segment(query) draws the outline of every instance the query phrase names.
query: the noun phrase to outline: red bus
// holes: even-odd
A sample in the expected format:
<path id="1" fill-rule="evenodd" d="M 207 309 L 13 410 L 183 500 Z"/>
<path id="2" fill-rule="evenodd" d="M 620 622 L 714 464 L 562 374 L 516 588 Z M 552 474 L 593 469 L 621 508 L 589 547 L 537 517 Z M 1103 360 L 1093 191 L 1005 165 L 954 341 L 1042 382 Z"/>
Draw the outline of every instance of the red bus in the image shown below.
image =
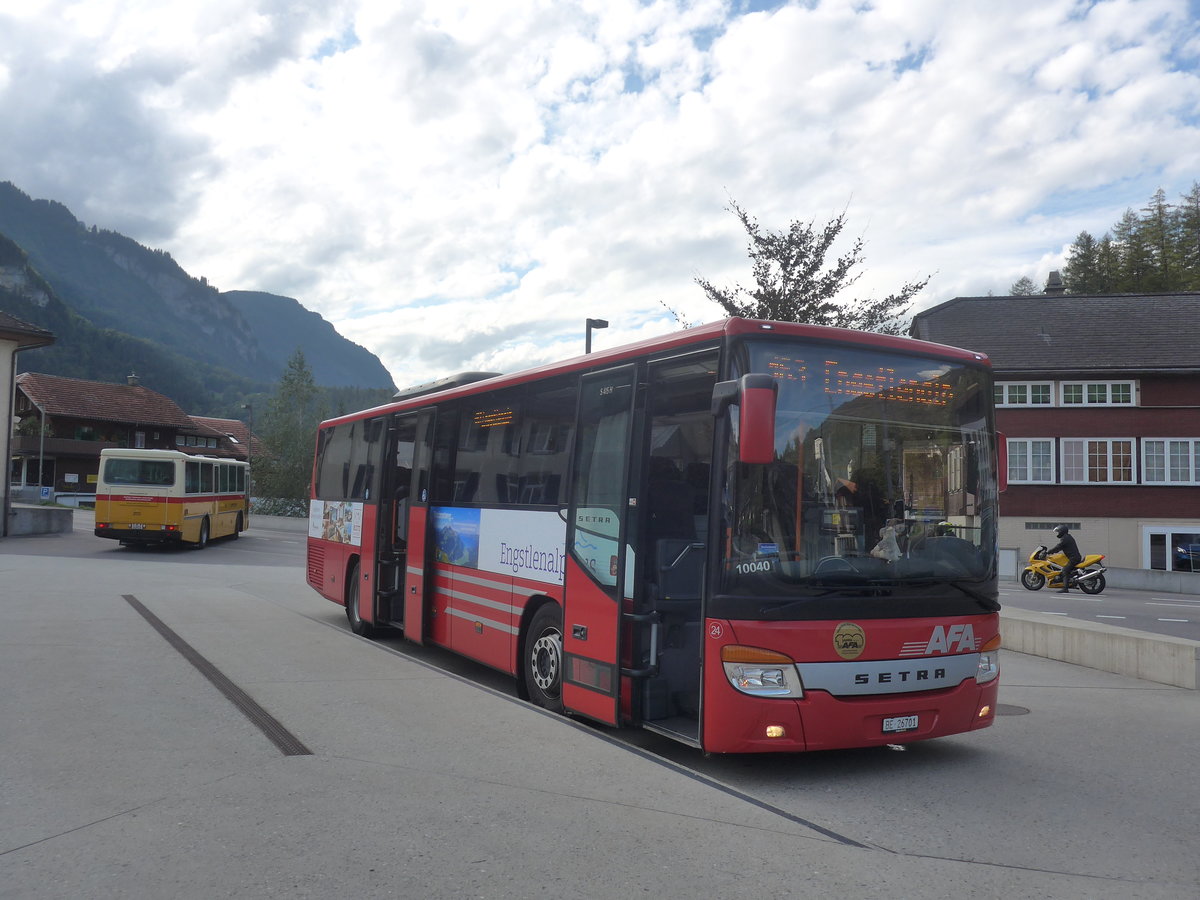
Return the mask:
<path id="1" fill-rule="evenodd" d="M 904 743 L 985 728 L 993 723 L 998 685 L 997 503 L 1001 468 L 994 428 L 990 366 L 984 355 L 902 337 L 735 318 L 512 375 L 470 373 L 397 393 L 393 403 L 321 423 L 314 461 L 307 558 L 307 583 L 345 610 L 356 634 L 397 627 L 412 642 L 441 646 L 516 676 L 520 695 L 547 709 L 653 730 L 709 752 L 801 751 Z"/>

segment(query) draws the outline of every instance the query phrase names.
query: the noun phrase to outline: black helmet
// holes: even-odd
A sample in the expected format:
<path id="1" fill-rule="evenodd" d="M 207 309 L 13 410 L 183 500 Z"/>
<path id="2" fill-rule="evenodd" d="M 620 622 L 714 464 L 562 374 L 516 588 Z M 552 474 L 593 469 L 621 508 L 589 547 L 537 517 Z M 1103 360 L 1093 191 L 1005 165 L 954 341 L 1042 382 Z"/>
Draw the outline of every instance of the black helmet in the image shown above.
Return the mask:
<path id="1" fill-rule="evenodd" d="M 1061 539 L 1063 536 L 1069 532 L 1069 528 L 1065 525 L 1057 525 L 1053 530 L 1057 537 Z"/>

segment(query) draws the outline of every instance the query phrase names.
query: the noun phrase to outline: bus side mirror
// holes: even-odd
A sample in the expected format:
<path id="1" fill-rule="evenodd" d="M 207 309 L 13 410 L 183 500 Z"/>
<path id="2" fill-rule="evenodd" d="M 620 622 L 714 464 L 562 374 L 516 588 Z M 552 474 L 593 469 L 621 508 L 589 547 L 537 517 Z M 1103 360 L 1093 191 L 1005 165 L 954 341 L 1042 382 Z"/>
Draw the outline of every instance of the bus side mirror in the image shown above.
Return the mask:
<path id="1" fill-rule="evenodd" d="M 774 440 L 778 383 L 773 377 L 763 374 L 747 374 L 737 382 L 720 382 L 714 386 L 712 401 L 713 416 L 721 414 L 730 404 L 739 403 L 739 462 L 751 464 L 767 464 L 773 462 L 775 457 Z"/>

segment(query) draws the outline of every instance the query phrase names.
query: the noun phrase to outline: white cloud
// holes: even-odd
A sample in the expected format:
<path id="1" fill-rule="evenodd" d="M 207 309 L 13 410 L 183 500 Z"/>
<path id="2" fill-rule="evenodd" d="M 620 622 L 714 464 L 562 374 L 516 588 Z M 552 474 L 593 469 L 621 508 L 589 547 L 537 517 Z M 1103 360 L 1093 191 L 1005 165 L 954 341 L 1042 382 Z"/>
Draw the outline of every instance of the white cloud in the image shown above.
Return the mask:
<path id="1" fill-rule="evenodd" d="M 84 219 L 166 249 L 190 271 L 225 289 L 267 290 L 295 297 L 380 356 L 401 385 L 473 368 L 510 370 L 580 351 L 584 317 L 601 316 L 614 323 L 595 340 L 604 347 L 677 327 L 663 304 L 697 322 L 718 316 L 692 281 L 698 273 L 719 283 L 747 279 L 744 235 L 725 207 L 732 197 L 770 228 L 848 211 L 848 233 L 866 237 L 867 272 L 858 287 L 877 295 L 934 272 L 924 302 L 1004 289 L 1021 274 L 1041 279 L 1080 229 L 1103 233 L 1126 206 L 1140 207 L 1160 184 L 1173 197 L 1200 177 L 1198 29 L 1185 0 L 1030 0 L 990 6 L 943 0 L 803 3 L 742 15 L 720 2 L 597 0 L 555 3 L 230 0 L 210 3 L 42 0 L 0 17 L 0 119 L 15 126 L 0 147 L 0 176 L 35 196 L 61 200 Z"/>

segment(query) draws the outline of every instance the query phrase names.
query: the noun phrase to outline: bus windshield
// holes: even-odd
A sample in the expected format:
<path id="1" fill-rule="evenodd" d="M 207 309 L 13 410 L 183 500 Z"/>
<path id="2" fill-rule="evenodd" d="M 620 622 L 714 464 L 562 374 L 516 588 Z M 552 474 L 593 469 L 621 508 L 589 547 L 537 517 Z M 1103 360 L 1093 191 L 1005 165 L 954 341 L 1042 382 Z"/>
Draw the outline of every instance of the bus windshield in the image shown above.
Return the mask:
<path id="1" fill-rule="evenodd" d="M 990 374 L 984 367 L 877 350 L 779 341 L 745 342 L 738 357 L 741 373 L 770 373 L 778 387 L 773 461 L 763 465 L 739 463 L 736 407 L 731 411 L 722 503 L 723 556 L 714 612 L 738 618 L 822 618 L 830 616 L 903 616 L 967 614 L 996 609 L 995 505 Z"/>

